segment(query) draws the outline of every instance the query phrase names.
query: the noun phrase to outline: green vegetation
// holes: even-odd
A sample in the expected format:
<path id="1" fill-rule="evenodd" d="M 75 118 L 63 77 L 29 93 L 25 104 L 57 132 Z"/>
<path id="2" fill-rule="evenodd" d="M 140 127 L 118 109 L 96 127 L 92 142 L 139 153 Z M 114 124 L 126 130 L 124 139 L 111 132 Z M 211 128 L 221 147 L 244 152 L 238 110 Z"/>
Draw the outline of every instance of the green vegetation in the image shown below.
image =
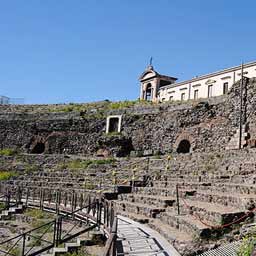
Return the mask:
<path id="1" fill-rule="evenodd" d="M 111 132 L 103 134 L 107 137 L 110 137 L 122 135 L 122 133 L 120 132 Z"/>
<path id="2" fill-rule="evenodd" d="M 1 202 L 0 203 L 0 211 L 1 211 L 5 208 L 5 204 Z"/>
<path id="3" fill-rule="evenodd" d="M 21 255 L 21 250 L 17 247 L 12 248 L 10 251 L 9 250 L 9 248 L 13 245 L 11 245 L 8 247 L 4 249 L 7 251 L 9 251 L 9 253 L 8 255 L 19 256 Z"/>
<path id="4" fill-rule="evenodd" d="M 31 224 L 32 228 L 38 228 L 40 229 L 35 230 L 34 232 L 37 234 L 42 234 L 46 232 L 49 233 L 53 232 L 53 228 L 54 228 L 52 224 L 46 225 L 45 224 L 49 223 L 50 221 L 54 219 L 54 215 L 51 214 L 38 209 L 29 209 L 25 212 L 25 216 L 32 218 Z M 38 241 L 34 241 L 35 243 Z M 43 226 L 44 224 L 46 226 Z M 39 228 L 40 226 L 41 228 Z M 41 227 L 42 226 L 44 227 Z"/>
<path id="5" fill-rule="evenodd" d="M 84 189 L 92 190 L 96 188 L 96 187 L 97 186 L 92 183 L 87 181 L 87 183 L 86 181 L 83 185 Z"/>
<path id="6" fill-rule="evenodd" d="M 84 250 L 82 249 L 79 250 L 74 252 L 67 253 L 66 255 L 69 256 L 93 256 L 95 255 L 89 254 Z"/>
<path id="7" fill-rule="evenodd" d="M 25 215 L 32 218 L 41 219 L 48 219 L 52 217 L 52 214 L 48 213 L 38 209 L 28 209 L 25 213 Z"/>
<path id="8" fill-rule="evenodd" d="M 5 156 L 12 156 L 17 154 L 19 152 L 16 150 L 7 148 L 5 149 L 1 149 L 0 151 L 0 155 Z"/>
<path id="9" fill-rule="evenodd" d="M 30 174 L 38 170 L 38 166 L 37 166 L 33 164 L 27 164 L 26 162 L 25 168 L 25 172 L 28 174 Z"/>
<path id="10" fill-rule="evenodd" d="M 18 175 L 16 172 L 12 171 L 6 171 L 0 170 L 0 181 L 8 180 L 9 179 Z"/>
<path id="11" fill-rule="evenodd" d="M 238 253 L 237 251 L 237 256 L 251 256 L 256 246 L 256 237 L 252 236 L 254 237 L 245 237 L 243 240 L 243 242 L 239 249 Z"/>
<path id="12" fill-rule="evenodd" d="M 115 102 L 110 102 L 112 101 L 104 100 L 106 101 L 92 103 L 82 104 L 68 103 L 70 104 L 64 105 L 57 105 L 53 106 L 48 110 L 51 112 L 82 112 L 80 113 L 85 112 L 89 113 L 93 115 L 98 115 L 99 113 L 101 117 L 105 111 L 129 108 L 139 104 L 142 105 L 148 105 L 153 104 L 152 102 L 141 100 L 132 100 L 134 101 L 127 100 Z"/>
<path id="13" fill-rule="evenodd" d="M 110 158 L 106 159 L 98 159 L 90 160 L 92 159 L 82 160 L 79 159 L 71 161 L 66 164 L 66 167 L 70 169 L 86 169 L 91 165 L 99 165 L 115 163 L 117 161 L 113 158 Z"/>

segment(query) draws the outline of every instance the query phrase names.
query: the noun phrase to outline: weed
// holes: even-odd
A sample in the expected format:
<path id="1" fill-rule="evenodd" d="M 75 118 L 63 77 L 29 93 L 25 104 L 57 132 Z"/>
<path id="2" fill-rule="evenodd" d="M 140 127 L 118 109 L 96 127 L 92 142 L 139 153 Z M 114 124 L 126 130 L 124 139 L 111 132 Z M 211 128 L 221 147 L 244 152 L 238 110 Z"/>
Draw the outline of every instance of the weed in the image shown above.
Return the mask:
<path id="1" fill-rule="evenodd" d="M 13 177 L 16 177 L 17 175 L 17 173 L 13 171 L 1 171 L 0 169 L 0 181 L 8 180 L 9 179 Z"/>
<path id="2" fill-rule="evenodd" d="M 5 149 L 1 149 L 0 151 L 0 155 L 5 156 L 12 156 L 18 154 L 18 151 L 14 149 L 6 148 Z"/>

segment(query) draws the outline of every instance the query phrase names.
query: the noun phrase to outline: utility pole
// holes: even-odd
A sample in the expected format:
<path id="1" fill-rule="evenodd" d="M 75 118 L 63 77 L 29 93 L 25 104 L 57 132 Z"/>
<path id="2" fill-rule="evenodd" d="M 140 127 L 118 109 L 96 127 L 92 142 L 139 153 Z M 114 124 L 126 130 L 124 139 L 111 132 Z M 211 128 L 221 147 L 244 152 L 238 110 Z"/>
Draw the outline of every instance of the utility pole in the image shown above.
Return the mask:
<path id="1" fill-rule="evenodd" d="M 239 126 L 239 149 L 243 148 L 242 147 L 242 135 L 243 131 L 242 133 L 243 123 L 243 76 L 244 66 L 242 62 L 241 67 L 241 73 L 240 90 L 240 109 Z"/>

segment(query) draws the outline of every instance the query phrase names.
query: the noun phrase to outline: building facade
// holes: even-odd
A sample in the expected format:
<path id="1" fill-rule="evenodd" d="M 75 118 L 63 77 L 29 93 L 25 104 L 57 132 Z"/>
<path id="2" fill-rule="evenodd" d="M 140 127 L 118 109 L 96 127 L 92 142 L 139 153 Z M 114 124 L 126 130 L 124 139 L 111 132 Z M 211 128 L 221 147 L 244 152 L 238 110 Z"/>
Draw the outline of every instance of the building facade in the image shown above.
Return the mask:
<path id="1" fill-rule="evenodd" d="M 0 104 L 4 105 L 2 104 L 6 105 L 4 104 L 9 104 L 10 102 L 10 98 L 5 96 L 1 96 L 0 94 Z"/>
<path id="2" fill-rule="evenodd" d="M 141 85 L 140 100 L 146 100 L 156 102 L 173 101 L 177 101 L 196 100 L 202 98 L 208 98 L 223 95 L 227 93 L 234 83 L 241 79 L 241 71 L 242 67 L 238 66 L 226 69 L 216 72 L 196 77 L 190 80 L 185 81 L 181 82 L 176 82 L 178 78 L 162 75 L 161 75 L 154 70 L 153 66 L 150 65 L 140 77 L 139 80 Z M 256 62 L 251 62 L 243 65 L 243 75 L 249 78 L 256 77 Z"/>

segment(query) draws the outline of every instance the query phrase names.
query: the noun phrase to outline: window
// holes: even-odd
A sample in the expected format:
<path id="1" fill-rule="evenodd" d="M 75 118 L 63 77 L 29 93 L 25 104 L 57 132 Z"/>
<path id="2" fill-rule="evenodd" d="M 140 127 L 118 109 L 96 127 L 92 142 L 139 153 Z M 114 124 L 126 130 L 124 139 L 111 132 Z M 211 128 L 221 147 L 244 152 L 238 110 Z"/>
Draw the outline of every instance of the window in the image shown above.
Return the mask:
<path id="1" fill-rule="evenodd" d="M 225 82 L 223 85 L 223 94 L 227 94 L 228 92 L 228 82 Z"/>
<path id="2" fill-rule="evenodd" d="M 194 90 L 194 100 L 197 100 L 198 98 L 198 89 L 196 90 Z"/>
<path id="3" fill-rule="evenodd" d="M 181 101 L 184 101 L 185 99 L 185 93 L 182 93 L 181 96 Z"/>
<path id="4" fill-rule="evenodd" d="M 209 85 L 208 88 L 208 98 L 212 97 L 212 91 L 213 85 Z"/>

